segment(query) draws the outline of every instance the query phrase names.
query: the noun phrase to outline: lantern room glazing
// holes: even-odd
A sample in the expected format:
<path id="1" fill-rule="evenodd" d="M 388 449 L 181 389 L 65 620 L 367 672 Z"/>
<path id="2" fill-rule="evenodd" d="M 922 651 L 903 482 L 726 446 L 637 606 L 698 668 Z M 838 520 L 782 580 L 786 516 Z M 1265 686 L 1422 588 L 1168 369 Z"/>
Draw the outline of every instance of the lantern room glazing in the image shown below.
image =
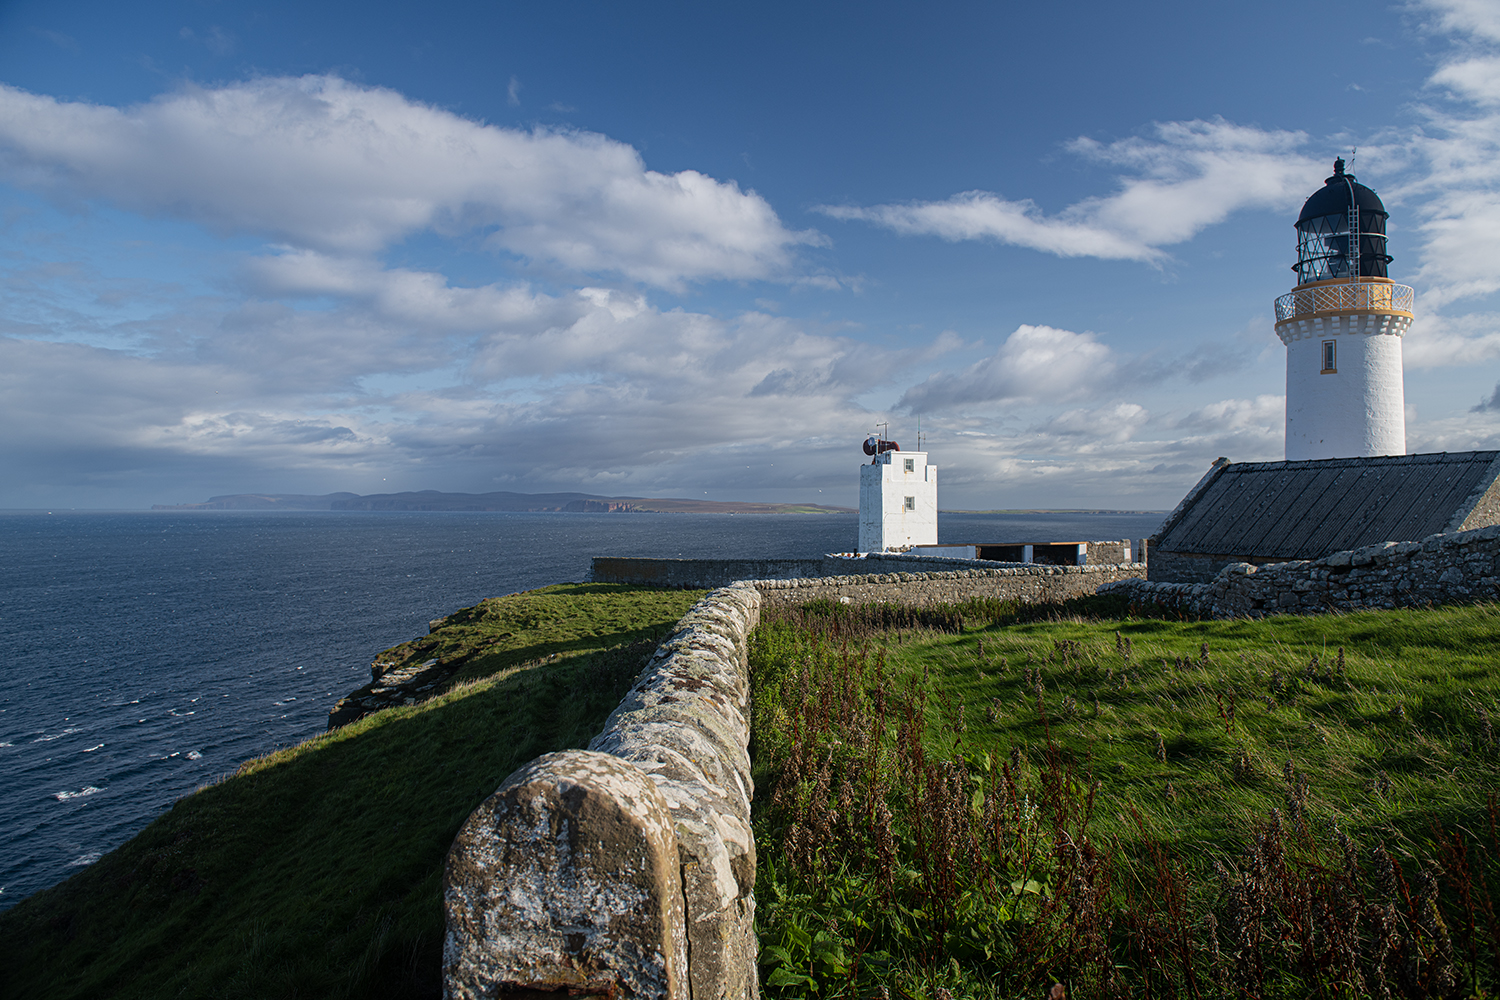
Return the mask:
<path id="1" fill-rule="evenodd" d="M 1325 186 L 1308 198 L 1295 225 L 1298 233 L 1298 263 L 1292 267 L 1298 273 L 1298 285 L 1336 279 L 1353 280 L 1357 277 L 1387 278 L 1390 257 L 1386 252 L 1386 222 L 1388 214 L 1375 192 L 1356 181 L 1354 174 L 1346 173 L 1344 160 L 1337 159 L 1334 166 L 1334 174 L 1325 180 Z M 1357 241 L 1351 238 L 1351 233 L 1357 233 Z"/>

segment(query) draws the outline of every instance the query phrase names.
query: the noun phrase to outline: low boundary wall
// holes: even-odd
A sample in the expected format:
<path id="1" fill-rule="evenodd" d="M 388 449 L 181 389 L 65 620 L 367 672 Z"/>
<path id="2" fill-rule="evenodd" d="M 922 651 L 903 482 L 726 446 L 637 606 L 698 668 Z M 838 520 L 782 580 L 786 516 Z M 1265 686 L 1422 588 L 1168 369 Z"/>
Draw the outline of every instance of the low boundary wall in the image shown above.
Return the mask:
<path id="1" fill-rule="evenodd" d="M 1135 579 L 1111 583 L 1100 589 L 1104 593 L 1124 594 L 1139 605 L 1154 604 L 1195 617 L 1259 617 L 1271 614 L 1426 606 L 1435 603 L 1464 603 L 1500 600 L 1500 525 L 1466 531 L 1433 535 L 1419 542 L 1391 542 L 1332 554 L 1319 559 L 1259 565 L 1236 563 L 1224 567 L 1210 582 L 1158 582 Z"/>
<path id="2" fill-rule="evenodd" d="M 851 603 L 898 602 L 915 604 L 958 603 L 973 597 L 993 597 L 1019 600 L 1027 603 L 1058 602 L 1074 597 L 1093 594 L 1104 584 L 1144 578 L 1145 565 L 1129 563 L 1101 566 L 1007 565 L 997 568 L 994 563 L 979 562 L 980 567 L 934 572 L 898 572 L 788 580 L 755 580 L 753 585 L 759 590 L 765 607 L 782 607 L 822 599 Z M 952 560 L 970 566 L 976 561 Z"/>
<path id="3" fill-rule="evenodd" d="M 791 559 L 681 559 L 630 557 L 592 557 L 590 582 L 673 587 L 692 589 L 725 587 L 739 580 L 784 579 L 824 575 L 825 558 Z"/>
<path id="4" fill-rule="evenodd" d="M 566 995 L 750 1000 L 758 995 L 758 946 L 754 932 L 756 854 L 751 829 L 748 638 L 763 609 L 820 599 L 932 603 L 985 595 L 1049 602 L 1093 592 L 1103 583 L 1142 576 L 1144 566 L 1003 566 L 971 560 L 883 557 L 859 562 L 889 568 L 915 563 L 928 572 L 742 581 L 715 591 L 694 606 L 660 647 L 588 750 L 547 754 L 518 769 L 467 819 L 450 850 L 443 884 L 447 929 L 444 952 L 445 996 L 457 999 L 565 991 Z M 936 564 L 962 567 L 933 573 Z"/>
<path id="5" fill-rule="evenodd" d="M 823 599 L 856 602 L 955 603 L 974 596 L 1010 597 L 1030 602 L 1057 601 L 1099 591 L 1197 616 L 1218 618 L 1500 600 L 1500 525 L 1337 553 L 1318 560 L 1262 565 L 1232 564 L 1207 583 L 1147 582 L 1142 563 L 1101 566 L 997 565 L 972 561 L 884 555 L 862 561 L 893 572 L 744 580 L 714 591 L 693 607 L 659 649 L 589 748 L 545 755 L 517 770 L 468 818 L 450 851 L 443 885 L 448 927 L 444 953 L 445 997 L 470 998 L 548 994 L 746 1000 L 758 995 L 754 917 L 755 849 L 751 832 L 747 638 L 764 609 Z M 685 577 L 724 560 L 659 560 L 687 564 Z M 915 562 L 926 572 L 894 571 Z M 763 568 L 784 561 L 740 561 Z"/>
<path id="6" fill-rule="evenodd" d="M 591 569 L 591 582 L 694 588 L 718 588 L 744 580 L 765 581 L 896 574 L 925 574 L 961 570 L 993 571 L 998 568 L 1021 569 L 1028 573 L 1040 568 L 1077 568 L 1056 564 L 1001 561 L 940 556 L 923 556 L 891 552 L 849 556 L 833 555 L 801 559 L 677 559 L 642 557 L 593 557 Z M 1125 565 L 1138 567 L 1144 576 L 1144 563 L 1120 562 L 1126 544 L 1120 541 L 1086 542 L 1094 561 L 1089 567 Z M 1110 558 L 1108 563 L 1098 562 L 1100 557 Z"/>
<path id="7" fill-rule="evenodd" d="M 755 855 L 750 820 L 748 633 L 759 621 L 760 593 L 743 583 L 715 591 L 693 607 L 655 654 L 588 750 L 548 754 L 518 769 L 466 821 L 449 852 L 443 884 L 447 927 L 444 950 L 444 996 L 466 1000 L 509 995 L 577 995 L 748 1000 L 759 995 L 754 912 Z"/>
<path id="8" fill-rule="evenodd" d="M 1197 616 L 1218 618 L 1500 600 L 1500 525 L 1338 553 L 1317 560 L 1264 565 L 1230 564 L 1209 583 L 1147 582 L 1142 563 L 1095 566 L 1022 565 L 884 555 L 862 561 L 892 572 L 746 580 L 716 590 L 694 606 L 660 647 L 590 748 L 545 755 L 518 770 L 466 821 L 450 851 L 443 885 L 448 927 L 444 953 L 445 996 L 455 998 L 560 994 L 746 1000 L 758 995 L 754 925 L 755 848 L 751 834 L 747 639 L 763 609 L 821 600 L 930 604 L 990 595 L 1040 603 L 1100 592 Z M 926 572 L 893 571 L 915 562 Z M 661 561 L 712 565 L 716 560 Z"/>

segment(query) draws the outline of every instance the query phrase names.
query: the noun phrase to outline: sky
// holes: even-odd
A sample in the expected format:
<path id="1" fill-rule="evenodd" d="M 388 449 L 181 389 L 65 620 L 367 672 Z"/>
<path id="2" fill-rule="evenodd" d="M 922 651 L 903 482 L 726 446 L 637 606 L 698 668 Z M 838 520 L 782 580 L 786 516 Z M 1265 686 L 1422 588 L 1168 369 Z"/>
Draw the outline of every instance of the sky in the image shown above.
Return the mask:
<path id="1" fill-rule="evenodd" d="M 1341 155 L 1388 208 L 1392 279 L 1415 286 L 1417 319 L 1404 339 L 1408 452 L 1500 448 L 1500 0 L 1429 0 L 1404 4 L 1002 3 L 458 3 L 0 0 L 0 508 L 131 508 L 246 492 L 512 491 L 857 504 L 861 440 L 877 429 L 932 456 L 943 509 L 1171 508 L 1217 456 L 1248 462 L 1283 458 L 1285 350 L 1274 334 L 1273 300 L 1293 286 L 1295 216 Z"/>

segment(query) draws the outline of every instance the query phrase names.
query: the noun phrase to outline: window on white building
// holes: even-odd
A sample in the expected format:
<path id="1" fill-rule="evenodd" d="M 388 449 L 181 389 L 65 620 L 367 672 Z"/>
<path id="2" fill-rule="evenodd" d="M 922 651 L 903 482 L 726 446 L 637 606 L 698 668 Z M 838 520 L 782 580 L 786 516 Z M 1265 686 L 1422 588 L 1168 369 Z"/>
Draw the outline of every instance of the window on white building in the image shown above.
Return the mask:
<path id="1" fill-rule="evenodd" d="M 904 470 L 908 473 L 914 472 L 914 458 L 906 458 L 904 461 Z"/>
<path id="2" fill-rule="evenodd" d="M 915 511 L 915 496 L 906 496 L 904 505 L 906 510 Z"/>

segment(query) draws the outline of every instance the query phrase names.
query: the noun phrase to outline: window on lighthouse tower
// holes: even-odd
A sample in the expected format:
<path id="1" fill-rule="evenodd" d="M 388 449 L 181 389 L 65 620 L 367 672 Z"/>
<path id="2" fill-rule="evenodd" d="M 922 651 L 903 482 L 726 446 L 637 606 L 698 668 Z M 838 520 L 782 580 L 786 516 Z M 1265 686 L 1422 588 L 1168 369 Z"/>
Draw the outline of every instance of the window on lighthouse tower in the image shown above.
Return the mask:
<path id="1" fill-rule="evenodd" d="M 1326 340 L 1322 342 L 1322 366 L 1320 374 L 1329 374 L 1336 373 L 1336 342 L 1333 340 Z"/>

